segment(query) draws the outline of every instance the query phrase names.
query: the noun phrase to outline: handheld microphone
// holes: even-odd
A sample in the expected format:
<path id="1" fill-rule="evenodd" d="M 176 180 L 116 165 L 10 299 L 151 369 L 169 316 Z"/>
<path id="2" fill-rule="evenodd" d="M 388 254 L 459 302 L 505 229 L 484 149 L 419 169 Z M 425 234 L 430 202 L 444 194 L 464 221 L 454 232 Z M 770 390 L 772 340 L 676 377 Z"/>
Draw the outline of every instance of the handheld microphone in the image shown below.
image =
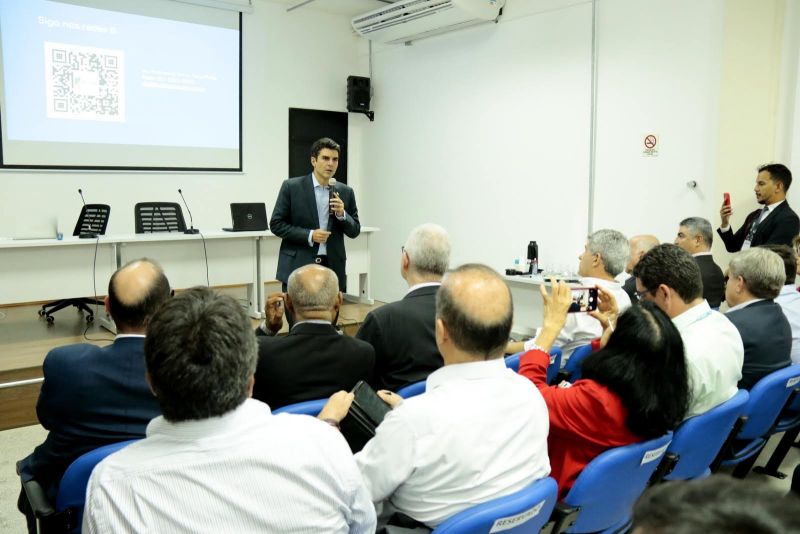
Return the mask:
<path id="1" fill-rule="evenodd" d="M 91 221 L 86 226 L 89 231 L 83 231 L 83 224 L 80 232 L 79 233 L 79 239 L 93 239 L 98 237 L 98 233 L 91 232 L 92 228 L 91 227 Z M 80 187 L 78 192 L 82 200 L 84 207 L 83 213 L 85 214 L 87 204 L 86 204 L 84 196 Z"/>
<path id="2" fill-rule="evenodd" d="M 335 186 L 337 182 L 338 181 L 334 178 L 330 178 L 329 181 L 329 201 L 337 197 L 335 197 Z M 329 213 L 331 215 L 335 215 L 334 209 L 330 208 Z"/>
<path id="3" fill-rule="evenodd" d="M 181 197 L 189 215 L 190 219 L 190 228 L 185 230 L 184 229 L 184 234 L 198 234 L 199 230 L 194 228 L 193 223 L 193 219 L 192 214 L 184 197 L 180 188 L 179 187 L 178 191 Z"/>

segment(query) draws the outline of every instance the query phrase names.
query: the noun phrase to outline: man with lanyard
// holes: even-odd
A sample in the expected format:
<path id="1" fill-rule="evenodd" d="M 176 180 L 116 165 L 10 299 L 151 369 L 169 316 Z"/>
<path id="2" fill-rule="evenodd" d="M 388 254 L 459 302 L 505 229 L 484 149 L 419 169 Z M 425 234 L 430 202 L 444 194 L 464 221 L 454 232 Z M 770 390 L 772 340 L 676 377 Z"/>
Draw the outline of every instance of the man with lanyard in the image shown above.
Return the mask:
<path id="1" fill-rule="evenodd" d="M 743 342 L 737 329 L 724 315 L 711 309 L 708 303 L 702 296 L 702 284 L 700 270 L 694 258 L 682 248 L 672 244 L 661 244 L 644 255 L 633 271 L 639 299 L 652 301 L 671 318 L 682 337 L 689 374 L 691 401 L 686 417 L 699 415 L 729 399 L 739 390 L 737 384 L 741 378 L 744 355 Z"/>
<path id="2" fill-rule="evenodd" d="M 754 190 L 757 202 L 764 207 L 750 213 L 741 228 L 735 234 L 729 224 L 732 211 L 729 198 L 725 199 L 720 210 L 721 226 L 717 231 L 724 243 L 728 252 L 734 252 L 765 244 L 782 244 L 791 246 L 793 238 L 800 232 L 800 219 L 786 201 L 786 194 L 792 182 L 792 176 L 790 170 L 782 164 L 770 164 L 759 167 Z"/>

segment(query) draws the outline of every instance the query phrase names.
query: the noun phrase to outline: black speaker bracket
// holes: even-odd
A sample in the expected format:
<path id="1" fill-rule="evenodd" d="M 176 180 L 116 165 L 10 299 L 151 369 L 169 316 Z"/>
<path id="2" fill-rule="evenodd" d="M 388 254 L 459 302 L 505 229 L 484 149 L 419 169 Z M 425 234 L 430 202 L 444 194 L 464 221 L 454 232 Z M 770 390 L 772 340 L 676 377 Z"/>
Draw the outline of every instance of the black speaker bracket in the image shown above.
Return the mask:
<path id="1" fill-rule="evenodd" d="M 366 115 L 370 121 L 370 122 L 374 122 L 374 119 L 375 115 L 373 111 L 365 111 L 367 110 L 360 111 L 352 110 L 348 110 L 349 112 L 354 113 L 362 113 Z"/>

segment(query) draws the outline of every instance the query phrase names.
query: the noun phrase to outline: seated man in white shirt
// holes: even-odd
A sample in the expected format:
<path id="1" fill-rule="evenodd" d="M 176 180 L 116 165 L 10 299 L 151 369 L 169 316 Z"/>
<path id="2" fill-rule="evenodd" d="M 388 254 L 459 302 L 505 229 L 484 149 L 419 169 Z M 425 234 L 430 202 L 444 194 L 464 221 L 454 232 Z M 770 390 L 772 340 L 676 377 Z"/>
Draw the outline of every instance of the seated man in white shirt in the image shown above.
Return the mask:
<path id="1" fill-rule="evenodd" d="M 578 273 L 581 277 L 581 286 L 586 287 L 602 286 L 613 294 L 616 299 L 620 313 L 630 307 L 631 300 L 615 277 L 623 271 L 628 261 L 630 252 L 629 243 L 623 234 L 617 231 L 605 229 L 596 231 L 588 237 L 583 253 L 579 257 Z M 562 363 L 566 361 L 577 347 L 590 343 L 592 339 L 598 338 L 604 333 L 600 323 L 586 312 L 578 312 L 568 314 L 566 323 L 554 344 L 562 348 Z M 523 342 L 510 342 L 505 349 L 508 354 L 530 350 L 536 343 L 536 338 Z"/>
<path id="2" fill-rule="evenodd" d="M 88 484 L 83 533 L 130 532 L 309 532 L 366 533 L 375 531 L 375 511 L 349 449 L 338 430 L 320 419 L 295 415 L 272 415 L 267 405 L 251 399 L 256 363 L 256 342 L 248 319 L 238 302 L 204 287 L 191 288 L 165 304 L 153 317 L 148 326 L 145 348 L 147 379 L 164 414 L 147 425 L 147 438 L 128 446 L 97 464 Z M 345 412 L 353 396 L 341 391 L 334 395 Z M 336 420 L 341 417 L 326 405 L 319 418 Z"/>
<path id="3" fill-rule="evenodd" d="M 661 244 L 644 255 L 633 271 L 640 300 L 651 300 L 670 317 L 682 336 L 689 374 L 691 397 L 687 418 L 704 412 L 731 398 L 738 390 L 737 384 L 742 376 L 744 349 L 741 337 L 736 327 L 722 314 L 713 310 L 702 297 L 702 281 L 699 267 L 693 257 L 683 249 L 673 244 Z"/>
<path id="4" fill-rule="evenodd" d="M 388 523 L 396 525 L 399 514 L 432 528 L 464 509 L 520 490 L 550 473 L 547 445 L 549 424 L 547 408 L 541 395 L 531 382 L 505 367 L 503 351 L 512 323 L 512 305 L 510 292 L 500 276 L 484 265 L 469 264 L 446 274 L 437 296 L 436 339 L 445 365 L 428 376 L 426 393 L 403 401 L 395 394 L 383 390 L 378 394 L 394 408 L 379 426 L 375 436 L 355 458 L 374 502 L 384 518 L 391 516 Z"/>
<path id="5" fill-rule="evenodd" d="M 792 333 L 792 338 L 791 359 L 793 363 L 800 363 L 800 293 L 795 286 L 797 270 L 797 263 L 796 256 L 791 247 L 784 245 L 763 245 L 762 247 L 772 251 L 779 255 L 784 263 L 786 279 L 785 284 L 781 289 L 779 295 L 775 298 L 775 302 L 779 304 L 790 325 Z"/>

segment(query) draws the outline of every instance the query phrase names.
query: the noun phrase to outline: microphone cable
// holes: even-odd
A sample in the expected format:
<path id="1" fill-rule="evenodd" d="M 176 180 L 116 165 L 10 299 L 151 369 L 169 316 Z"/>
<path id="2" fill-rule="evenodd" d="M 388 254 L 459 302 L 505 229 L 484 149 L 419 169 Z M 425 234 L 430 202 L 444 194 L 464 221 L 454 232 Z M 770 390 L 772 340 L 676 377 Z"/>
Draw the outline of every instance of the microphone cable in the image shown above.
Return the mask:
<path id="1" fill-rule="evenodd" d="M 98 297 L 96 285 L 96 266 L 100 237 L 98 233 L 95 244 L 92 274 L 93 292 L 95 302 L 94 303 L 94 312 L 93 317 L 98 316 Z M 88 321 L 82 337 L 88 341 L 107 341 L 112 342 L 115 340 L 103 337 L 97 338 L 91 338 L 87 336 L 88 331 L 94 323 L 94 318 L 92 322 L 88 322 Z"/>

